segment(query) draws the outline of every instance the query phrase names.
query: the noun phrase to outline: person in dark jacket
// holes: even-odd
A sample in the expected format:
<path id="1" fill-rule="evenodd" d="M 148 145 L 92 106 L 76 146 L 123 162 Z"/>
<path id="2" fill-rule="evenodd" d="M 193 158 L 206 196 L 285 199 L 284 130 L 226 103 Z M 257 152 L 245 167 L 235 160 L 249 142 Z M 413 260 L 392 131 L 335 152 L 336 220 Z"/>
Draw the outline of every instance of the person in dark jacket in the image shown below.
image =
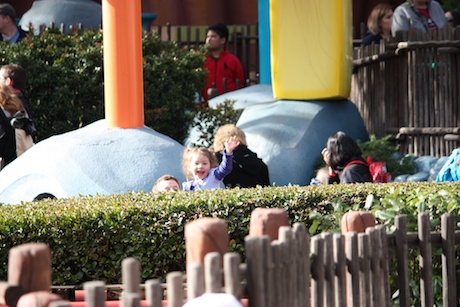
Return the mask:
<path id="1" fill-rule="evenodd" d="M 368 31 L 362 41 L 363 46 L 371 45 L 373 43 L 379 44 L 382 39 L 389 40 L 391 36 L 391 26 L 393 14 L 393 10 L 390 4 L 384 3 L 380 3 L 373 9 L 367 21 Z"/>
<path id="2" fill-rule="evenodd" d="M 213 148 L 216 156 L 219 162 L 222 160 L 222 154 L 220 153 L 223 149 L 225 140 L 233 136 L 237 136 L 240 141 L 240 145 L 235 148 L 233 152 L 233 169 L 231 173 L 225 177 L 223 181 L 226 187 L 235 188 L 233 187 L 249 188 L 258 186 L 269 186 L 270 184 L 268 167 L 258 156 L 247 147 L 246 136 L 244 132 L 234 124 L 228 124 L 219 128 L 215 135 Z"/>
<path id="3" fill-rule="evenodd" d="M 356 183 L 371 182 L 369 167 L 366 161 L 361 157 L 362 151 L 354 140 L 348 135 L 341 131 L 339 131 L 334 133 L 328 138 L 327 145 L 322 151 L 323 158 L 329 169 L 329 184 L 334 183 Z"/>
<path id="4" fill-rule="evenodd" d="M 27 37 L 27 33 L 19 27 L 16 22 L 16 13 L 14 9 L 10 4 L 6 3 L 2 3 L 0 6 L 0 41 L 12 43 L 16 43 Z"/>
<path id="5" fill-rule="evenodd" d="M 0 110 L 0 156 L 1 160 L 0 165 L 0 170 L 5 166 L 11 162 L 17 157 L 16 152 L 16 143 L 15 132 L 14 128 L 10 125 L 10 121 L 2 110 Z"/>

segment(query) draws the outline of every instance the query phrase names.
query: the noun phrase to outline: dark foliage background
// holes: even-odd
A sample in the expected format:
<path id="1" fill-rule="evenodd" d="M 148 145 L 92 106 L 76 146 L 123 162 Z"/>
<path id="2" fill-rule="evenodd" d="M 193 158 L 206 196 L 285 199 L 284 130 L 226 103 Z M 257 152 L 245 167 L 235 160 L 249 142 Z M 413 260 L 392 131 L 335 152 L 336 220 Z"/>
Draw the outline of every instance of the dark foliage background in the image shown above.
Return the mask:
<path id="1" fill-rule="evenodd" d="M 33 35 L 17 44 L 0 43 L 0 65 L 14 63 L 23 66 L 28 74 L 28 82 L 25 93 L 29 101 L 28 105 L 37 127 L 39 140 L 78 128 L 100 119 L 104 118 L 104 106 L 103 61 L 102 56 L 103 40 L 102 31 L 90 30 L 65 34 L 53 29 L 48 29 L 39 35 Z M 201 49 L 196 51 L 183 49 L 173 42 L 163 42 L 155 32 L 144 32 L 142 39 L 144 60 L 143 61 L 145 123 L 146 125 L 180 142 L 184 140 L 193 117 L 195 95 L 204 85 L 205 72 L 203 68 L 204 57 Z"/>

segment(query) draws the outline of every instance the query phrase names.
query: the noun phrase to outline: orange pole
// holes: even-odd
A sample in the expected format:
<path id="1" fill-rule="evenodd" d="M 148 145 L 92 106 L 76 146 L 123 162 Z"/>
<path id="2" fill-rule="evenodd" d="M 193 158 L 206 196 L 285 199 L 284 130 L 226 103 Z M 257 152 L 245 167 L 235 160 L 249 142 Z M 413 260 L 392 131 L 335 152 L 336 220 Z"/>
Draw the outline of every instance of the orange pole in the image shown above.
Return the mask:
<path id="1" fill-rule="evenodd" d="M 102 6 L 103 28 L 104 89 L 105 97 L 105 115 L 107 124 L 109 128 L 117 127 L 122 128 L 136 128 L 144 126 L 143 102 L 142 47 L 141 0 L 102 0 Z"/>

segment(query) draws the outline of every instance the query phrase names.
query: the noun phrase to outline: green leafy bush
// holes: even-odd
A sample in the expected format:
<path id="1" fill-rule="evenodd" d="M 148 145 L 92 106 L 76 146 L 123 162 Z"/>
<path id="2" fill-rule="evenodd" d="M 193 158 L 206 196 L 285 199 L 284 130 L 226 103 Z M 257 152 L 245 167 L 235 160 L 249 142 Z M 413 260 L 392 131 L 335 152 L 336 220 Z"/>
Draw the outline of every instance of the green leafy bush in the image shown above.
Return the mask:
<path id="1" fill-rule="evenodd" d="M 5 205 L 0 207 L 0 280 L 6 280 L 8 249 L 19 244 L 29 242 L 45 242 L 50 245 L 53 255 L 53 284 L 60 285 L 80 284 L 89 280 L 104 280 L 109 284 L 121 283 L 120 266 L 123 259 L 130 256 L 136 257 L 142 264 L 142 279 L 156 278 L 165 279 L 166 273 L 177 270 L 185 271 L 185 253 L 184 228 L 187 222 L 206 216 L 220 217 L 227 220 L 231 242 L 229 249 L 244 254 L 244 238 L 248 233 L 251 212 L 257 207 L 286 208 L 291 223 L 300 222 L 305 224 L 311 235 L 327 231 L 339 232 L 340 220 L 345 212 L 362 208 L 368 194 L 373 194 L 375 198 L 372 210 L 380 224 L 386 224 L 391 231 L 395 214 L 407 214 L 410 225 L 409 230 L 416 228 L 415 218 L 420 211 L 428 212 L 434 220 L 447 211 L 459 216 L 460 196 L 457 183 L 430 184 L 426 183 L 407 183 L 373 184 L 368 183 L 345 185 L 272 187 L 248 189 L 227 189 L 189 193 L 181 191 L 165 194 L 135 193 L 107 196 L 83 197 L 72 199 L 45 200 L 38 203 L 26 203 L 15 206 Z"/>
<path id="2" fill-rule="evenodd" d="M 369 140 L 365 142 L 360 142 L 358 139 L 358 144 L 363 152 L 362 156 L 366 159 L 369 155 L 373 161 L 381 161 L 386 163 L 387 169 L 392 175 L 393 179 L 394 178 L 399 175 L 404 174 L 413 174 L 415 170 L 415 166 L 413 160 L 410 156 L 406 156 L 402 158 L 394 154 L 399 151 L 399 145 L 391 141 L 393 140 L 391 134 L 381 138 L 376 138 L 375 135 L 371 135 Z"/>
<path id="3" fill-rule="evenodd" d="M 87 30 L 81 33 L 61 34 L 57 30 L 49 29 L 37 36 L 32 35 L 18 44 L 0 43 L 0 64 L 16 63 L 24 67 L 28 74 L 28 82 L 25 93 L 29 101 L 29 108 L 34 118 L 40 139 L 79 128 L 104 117 L 103 84 L 103 65 L 102 52 L 103 40 L 102 31 Z M 201 51 L 185 50 L 171 42 L 163 42 L 157 34 L 144 32 L 142 39 L 144 59 L 143 63 L 145 124 L 150 127 L 180 142 L 185 139 L 192 118 L 186 111 L 194 107 L 195 94 L 204 86 L 205 72 L 203 68 L 204 57 Z"/>
<path id="4" fill-rule="evenodd" d="M 225 99 L 223 103 L 219 104 L 214 108 L 205 108 L 198 111 L 192 124 L 192 128 L 196 128 L 200 134 L 196 144 L 191 144 L 192 146 L 207 147 L 212 147 L 214 140 L 214 135 L 220 127 L 226 124 L 236 124 L 243 110 L 233 108 L 236 101 Z"/>

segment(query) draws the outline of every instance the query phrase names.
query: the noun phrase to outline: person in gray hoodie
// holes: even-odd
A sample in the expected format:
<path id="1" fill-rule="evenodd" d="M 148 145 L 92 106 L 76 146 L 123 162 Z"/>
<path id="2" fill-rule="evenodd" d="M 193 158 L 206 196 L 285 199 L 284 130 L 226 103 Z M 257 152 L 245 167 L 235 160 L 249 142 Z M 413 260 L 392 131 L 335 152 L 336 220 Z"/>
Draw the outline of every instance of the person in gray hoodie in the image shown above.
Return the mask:
<path id="1" fill-rule="evenodd" d="M 418 29 L 427 32 L 430 30 L 436 30 L 442 28 L 447 25 L 447 20 L 444 14 L 444 12 L 441 6 L 437 1 L 431 0 L 407 0 L 396 8 L 393 15 L 393 18 L 391 28 L 392 34 L 394 37 L 398 31 L 407 31 L 412 28 Z"/>

